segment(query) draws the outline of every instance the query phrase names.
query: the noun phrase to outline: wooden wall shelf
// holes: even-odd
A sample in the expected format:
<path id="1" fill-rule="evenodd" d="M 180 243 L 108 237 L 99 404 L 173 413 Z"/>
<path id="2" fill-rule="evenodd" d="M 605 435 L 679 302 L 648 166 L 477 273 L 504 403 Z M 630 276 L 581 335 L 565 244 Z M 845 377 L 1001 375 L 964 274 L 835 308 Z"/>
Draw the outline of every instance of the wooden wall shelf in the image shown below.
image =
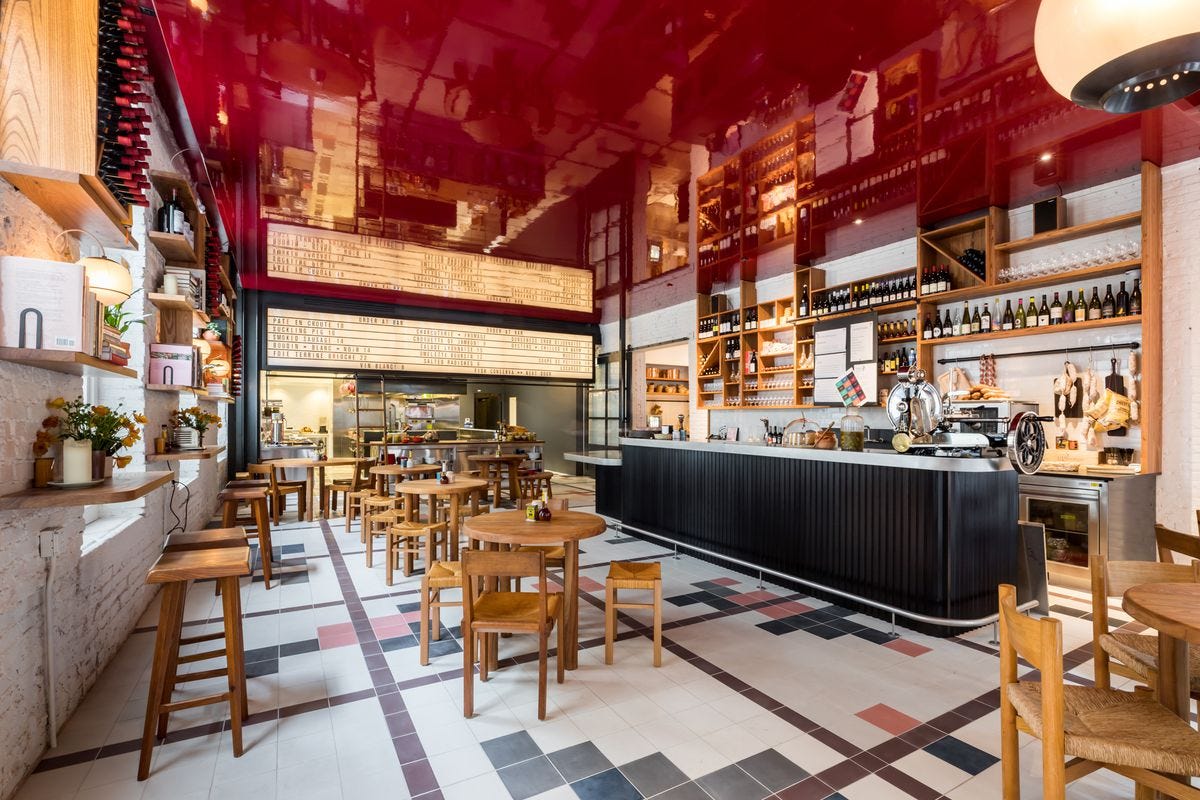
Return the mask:
<path id="1" fill-rule="evenodd" d="M 193 307 L 187 298 L 181 295 L 175 295 L 159 293 L 149 293 L 147 297 L 153 305 L 160 310 L 183 311 L 191 313 L 197 325 L 206 325 L 211 321 L 208 315 L 201 310 Z"/>
<path id="2" fill-rule="evenodd" d="M 168 462 L 188 460 L 210 460 L 226 450 L 225 446 L 214 446 L 195 450 L 188 450 L 158 454 L 148 453 L 145 457 L 146 462 L 151 463 Z"/>
<path id="3" fill-rule="evenodd" d="M 163 392 L 182 392 L 191 393 L 199 397 L 208 397 L 207 389 L 200 387 L 194 387 L 186 385 L 156 384 L 146 384 L 144 388 L 148 391 Z"/>
<path id="4" fill-rule="evenodd" d="M 690 396 L 686 393 L 662 394 L 652 394 L 648 393 L 645 398 L 648 400 L 671 402 L 687 402 Z"/>
<path id="5" fill-rule="evenodd" d="M 11 183 L 25 196 L 62 227 L 81 229 L 96 236 L 106 248 L 138 250 L 138 243 L 130 234 L 131 219 L 127 208 L 121 205 L 102 183 L 93 175 L 45 170 L 10 161 L 0 161 L 0 174 Z"/>
<path id="6" fill-rule="evenodd" d="M 0 496 L 0 510 L 34 509 L 70 507 L 128 502 L 140 498 L 170 482 L 174 476 L 170 471 L 149 473 L 123 473 L 119 471 L 111 479 L 97 486 L 78 489 L 31 488 Z"/>
<path id="7" fill-rule="evenodd" d="M 921 347 L 994 340 L 1035 335 L 1046 335 L 1056 333 L 1063 333 L 1124 325 L 1141 325 L 1142 317 L 1138 315 L 1087 321 L 1043 327 L 1025 328 L 1003 331 L 927 339 L 922 339 L 917 343 Z M 1096 350 L 1103 350 L 1105 345 L 1099 344 Z M 1052 348 L 1046 352 L 1054 353 Z"/>
<path id="8" fill-rule="evenodd" d="M 105 376 L 116 376 L 128 378 L 137 378 L 138 374 L 135 370 L 79 352 L 20 348 L 0 347 L 0 360 L 14 362 L 72 375 Z"/>
<path id="9" fill-rule="evenodd" d="M 1142 211 L 1136 211 L 1088 223 L 1081 224 L 1046 232 L 1018 240 L 995 243 L 996 252 L 1018 252 L 1042 246 L 1089 236 L 1140 224 L 1142 216 Z"/>
<path id="10" fill-rule="evenodd" d="M 153 230 L 147 231 L 147 237 L 167 262 L 173 265 L 185 266 L 189 268 L 198 268 L 198 259 L 194 248 L 194 244 L 190 244 L 182 234 L 169 233 Z"/>
<path id="11" fill-rule="evenodd" d="M 948 291 L 922 297 L 922 303 L 945 305 L 965 300 L 995 297 L 999 295 L 1023 292 L 1060 284 L 1066 288 L 1074 289 L 1076 283 L 1121 274 L 1141 267 L 1141 259 L 1131 260 L 1078 269 L 1056 274 L 997 284 L 991 284 Z"/>

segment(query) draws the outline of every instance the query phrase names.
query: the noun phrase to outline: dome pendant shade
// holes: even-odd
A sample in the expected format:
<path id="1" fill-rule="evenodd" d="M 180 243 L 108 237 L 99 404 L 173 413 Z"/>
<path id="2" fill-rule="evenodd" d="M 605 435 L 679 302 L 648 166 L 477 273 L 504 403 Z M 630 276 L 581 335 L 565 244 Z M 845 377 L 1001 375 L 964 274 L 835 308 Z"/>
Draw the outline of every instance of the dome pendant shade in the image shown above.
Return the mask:
<path id="1" fill-rule="evenodd" d="M 1120 113 L 1141 111 L 1176 101 L 1200 89 L 1200 3 L 1195 0 L 1042 0 L 1035 25 L 1035 51 L 1041 72 L 1056 91 L 1082 107 Z"/>
<path id="2" fill-rule="evenodd" d="M 106 257 L 87 256 L 77 262 L 84 266 L 89 288 L 96 296 L 97 300 L 106 306 L 116 305 L 129 299 L 133 290 L 131 273 L 122 265 Z"/>

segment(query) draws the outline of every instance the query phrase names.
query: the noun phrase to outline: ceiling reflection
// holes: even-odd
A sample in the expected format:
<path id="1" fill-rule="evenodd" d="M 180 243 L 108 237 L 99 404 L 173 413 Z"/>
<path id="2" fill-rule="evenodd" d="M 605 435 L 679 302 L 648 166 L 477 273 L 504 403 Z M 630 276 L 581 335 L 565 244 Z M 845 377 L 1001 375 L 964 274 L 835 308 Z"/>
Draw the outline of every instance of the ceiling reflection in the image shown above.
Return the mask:
<path id="1" fill-rule="evenodd" d="M 1200 155 L 1196 105 L 1186 100 L 1145 115 L 1120 117 L 1076 108 L 1047 86 L 1031 51 L 1037 0 L 858 0 L 854 2 L 734 0 L 155 0 L 164 38 L 230 233 L 268 218 L 475 250 L 499 247 L 625 156 L 642 156 L 653 173 L 651 194 L 666 194 L 692 171 L 691 146 L 708 146 L 716 163 L 791 119 L 813 117 L 814 176 L 798 201 L 809 206 L 814 233 L 907 205 L 916 205 L 915 224 L 927 224 L 991 204 L 1004 206 L 1134 172 L 1142 158 L 1168 163 Z M 244 187 L 256 210 L 237 199 Z"/>

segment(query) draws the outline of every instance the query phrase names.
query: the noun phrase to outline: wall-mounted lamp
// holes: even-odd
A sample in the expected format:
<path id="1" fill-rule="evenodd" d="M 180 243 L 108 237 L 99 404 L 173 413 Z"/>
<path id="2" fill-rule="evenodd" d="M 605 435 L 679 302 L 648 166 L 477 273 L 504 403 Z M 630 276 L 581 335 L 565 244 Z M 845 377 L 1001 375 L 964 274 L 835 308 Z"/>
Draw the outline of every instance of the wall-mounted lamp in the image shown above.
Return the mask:
<path id="1" fill-rule="evenodd" d="M 133 290 L 132 276 L 125 266 L 107 257 L 104 247 L 98 238 L 83 229 L 65 229 L 53 239 L 53 246 L 69 233 L 78 233 L 88 236 L 95 241 L 101 252 L 101 256 L 91 256 L 81 257 L 76 263 L 84 267 L 90 291 L 94 293 L 99 301 L 106 306 L 115 305 L 129 299 Z"/>
<path id="2" fill-rule="evenodd" d="M 1188 0 L 1042 0 L 1035 25 L 1035 51 L 1040 69 L 1054 90 L 1081 106 L 1118 113 L 1142 111 L 1178 100 L 1200 89 L 1200 3 Z"/>

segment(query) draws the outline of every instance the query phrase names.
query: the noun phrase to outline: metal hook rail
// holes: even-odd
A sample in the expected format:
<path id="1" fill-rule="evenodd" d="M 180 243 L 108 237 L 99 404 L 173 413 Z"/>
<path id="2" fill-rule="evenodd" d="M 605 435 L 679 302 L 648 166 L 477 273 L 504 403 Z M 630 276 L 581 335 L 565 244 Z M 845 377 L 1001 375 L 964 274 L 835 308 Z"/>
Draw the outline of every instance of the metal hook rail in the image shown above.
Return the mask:
<path id="1" fill-rule="evenodd" d="M 998 621 L 1000 612 L 984 617 L 966 620 L 937 617 L 913 612 L 827 586 L 729 556 L 714 552 L 705 548 L 677 541 L 668 537 L 610 519 L 609 526 L 666 542 L 675 547 L 677 552 L 680 547 L 707 555 L 725 562 L 738 565 L 757 573 L 761 584 L 762 575 L 766 574 L 871 607 L 891 615 L 892 636 L 896 636 L 895 629 L 897 616 L 923 623 L 970 629 L 980 628 Z M 1032 600 L 1018 606 L 1019 611 L 1025 612 L 1038 606 L 1038 601 Z"/>
<path id="2" fill-rule="evenodd" d="M 998 359 L 1016 357 L 1024 357 L 1040 355 L 1053 355 L 1058 353 L 1093 352 L 1108 350 L 1130 349 L 1135 350 L 1141 347 L 1140 343 L 1136 341 L 1131 342 L 1107 343 L 1099 345 L 1058 348 L 1042 350 L 992 354 L 993 358 Z M 937 363 L 943 365 L 957 363 L 978 361 L 980 355 L 938 359 Z"/>

